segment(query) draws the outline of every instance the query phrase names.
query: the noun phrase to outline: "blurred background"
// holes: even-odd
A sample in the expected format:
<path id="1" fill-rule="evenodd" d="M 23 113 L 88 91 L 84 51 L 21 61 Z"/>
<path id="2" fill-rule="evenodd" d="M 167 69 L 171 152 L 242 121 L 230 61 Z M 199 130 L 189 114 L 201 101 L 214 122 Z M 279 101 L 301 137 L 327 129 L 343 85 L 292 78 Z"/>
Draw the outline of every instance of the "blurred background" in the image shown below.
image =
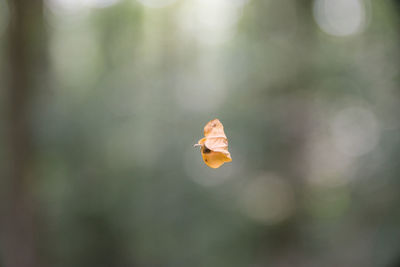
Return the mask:
<path id="1" fill-rule="evenodd" d="M 0 266 L 9 267 L 26 266 L 83 267 L 94 266 L 185 267 L 190 266 L 229 267 L 400 266 L 400 75 L 400 2 L 393 0 L 46 0 L 0 0 Z M 213 118 L 219 118 L 225 126 L 233 162 L 211 170 L 203 163 L 199 150 L 191 146 L 202 138 L 204 125 Z"/>

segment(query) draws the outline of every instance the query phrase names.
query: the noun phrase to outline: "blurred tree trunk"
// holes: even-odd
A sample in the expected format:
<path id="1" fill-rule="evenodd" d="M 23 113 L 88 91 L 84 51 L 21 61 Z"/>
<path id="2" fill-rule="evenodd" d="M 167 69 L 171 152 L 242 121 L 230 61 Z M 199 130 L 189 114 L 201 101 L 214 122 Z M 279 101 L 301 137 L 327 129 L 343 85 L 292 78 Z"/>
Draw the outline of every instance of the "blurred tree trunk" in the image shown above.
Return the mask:
<path id="1" fill-rule="evenodd" d="M 4 174 L 5 183 L 7 187 L 3 213 L 1 241 L 2 253 L 1 258 L 5 267 L 39 266 L 35 241 L 36 236 L 35 213 L 35 202 L 32 192 L 34 179 L 33 174 L 33 154 L 31 117 L 32 107 L 32 101 L 37 84 L 43 53 L 43 39 L 44 35 L 42 15 L 42 0 L 9 0 L 10 18 L 7 40 L 7 54 L 8 85 L 6 91 L 7 117 L 6 127 L 7 131 L 7 152 L 8 164 Z"/>
<path id="2" fill-rule="evenodd" d="M 295 191 L 296 210 L 302 211 L 303 199 L 301 194 L 304 190 L 304 184 L 308 172 L 306 152 L 311 118 L 309 91 L 315 76 L 313 68 L 313 55 L 317 42 L 315 36 L 315 27 L 312 12 L 313 0 L 287 0 L 282 2 L 278 1 L 270 1 L 268 8 L 275 10 L 279 16 L 269 17 L 265 15 L 266 7 L 257 9 L 258 20 L 264 27 L 259 29 L 258 36 L 271 36 L 271 29 L 280 31 L 280 33 L 292 32 L 287 39 L 293 44 L 288 51 L 294 57 L 287 57 L 288 74 L 285 80 L 275 86 L 280 89 L 280 94 L 285 100 L 285 108 L 276 112 L 282 112 L 283 122 L 281 126 L 285 142 L 282 159 L 286 162 L 276 170 L 291 182 Z M 308 262 L 305 256 L 307 249 L 303 248 L 301 242 L 301 233 L 298 226 L 304 215 L 300 211 L 274 231 L 272 236 L 270 228 L 265 229 L 256 252 L 257 257 L 261 265 L 282 266 L 304 266 L 304 262 Z M 282 25 L 282 16 L 290 18 L 287 23 Z M 270 38 L 265 38 L 265 43 L 270 42 Z M 266 3 L 261 2 L 256 3 L 261 5 Z M 267 250 L 272 255 L 266 255 Z"/>

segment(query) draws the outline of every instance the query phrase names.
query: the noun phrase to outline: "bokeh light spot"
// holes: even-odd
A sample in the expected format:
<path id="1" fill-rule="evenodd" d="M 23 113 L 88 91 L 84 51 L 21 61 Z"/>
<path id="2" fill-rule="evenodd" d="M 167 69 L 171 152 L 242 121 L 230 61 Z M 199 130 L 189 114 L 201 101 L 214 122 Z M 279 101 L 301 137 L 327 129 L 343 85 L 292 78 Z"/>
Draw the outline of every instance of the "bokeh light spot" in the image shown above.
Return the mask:
<path id="1" fill-rule="evenodd" d="M 138 0 L 140 3 L 147 7 L 152 8 L 162 8 L 171 5 L 177 1 L 175 0 Z"/>
<path id="2" fill-rule="evenodd" d="M 369 152 L 375 148 L 378 143 L 380 136 L 380 129 L 374 113 L 368 109 L 360 107 L 349 107 L 351 108 L 346 108 L 338 112 L 335 116 L 331 124 L 331 127 L 334 143 L 337 150 L 342 153 L 351 156 L 360 156 Z"/>
<path id="3" fill-rule="evenodd" d="M 349 36 L 361 32 L 366 26 L 367 19 L 366 18 L 366 6 L 362 0 L 338 0 L 334 1 L 328 0 L 315 0 L 313 9 L 315 20 L 321 29 L 328 34 L 336 36 Z"/>
<path id="4" fill-rule="evenodd" d="M 85 4 L 91 7 L 96 8 L 104 8 L 109 7 L 119 2 L 121 0 L 84 0 Z"/>
<path id="5" fill-rule="evenodd" d="M 121 0 L 46 0 L 46 4 L 52 12 L 58 15 L 70 15 L 87 11 L 88 8 L 104 8 L 109 7 L 119 2 Z"/>
<path id="6" fill-rule="evenodd" d="M 194 36 L 199 42 L 209 45 L 216 45 L 221 44 L 231 39 L 236 29 L 236 25 L 242 13 L 241 3 L 244 4 L 247 2 L 222 0 L 190 0 L 185 3 L 182 8 L 178 18 L 183 31 Z"/>
<path id="7" fill-rule="evenodd" d="M 71 14 L 75 13 L 80 12 L 85 9 L 84 2 L 79 0 L 46 0 L 46 4 L 48 8 L 49 7 L 52 12 L 58 15 L 62 15 Z"/>

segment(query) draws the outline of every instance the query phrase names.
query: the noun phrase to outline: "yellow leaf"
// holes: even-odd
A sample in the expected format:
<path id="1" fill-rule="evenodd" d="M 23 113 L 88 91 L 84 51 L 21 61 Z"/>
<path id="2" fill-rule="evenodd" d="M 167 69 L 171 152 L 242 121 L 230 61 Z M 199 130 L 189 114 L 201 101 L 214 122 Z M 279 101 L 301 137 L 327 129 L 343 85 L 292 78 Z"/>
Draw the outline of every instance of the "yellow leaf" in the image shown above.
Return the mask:
<path id="1" fill-rule="evenodd" d="M 214 168 L 218 168 L 226 162 L 231 162 L 232 159 L 228 150 L 228 141 L 224 131 L 223 125 L 218 119 L 214 119 L 207 123 L 204 129 L 204 138 L 200 139 L 195 146 L 201 146 L 201 153 L 204 161 L 209 167 Z"/>

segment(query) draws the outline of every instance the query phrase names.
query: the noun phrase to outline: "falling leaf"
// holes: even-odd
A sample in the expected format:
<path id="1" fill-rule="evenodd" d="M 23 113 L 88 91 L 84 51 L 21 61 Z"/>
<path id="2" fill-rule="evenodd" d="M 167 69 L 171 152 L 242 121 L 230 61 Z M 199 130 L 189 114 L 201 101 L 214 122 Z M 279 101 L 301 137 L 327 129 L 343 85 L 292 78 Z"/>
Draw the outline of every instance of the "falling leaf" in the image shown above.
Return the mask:
<path id="1" fill-rule="evenodd" d="M 218 119 L 214 119 L 207 123 L 204 129 L 204 138 L 200 139 L 196 145 L 201 147 L 201 153 L 204 161 L 209 167 L 214 168 L 218 168 L 226 162 L 231 162 L 232 159 L 228 150 L 228 140 L 224 132 L 224 129 L 222 124 Z"/>

